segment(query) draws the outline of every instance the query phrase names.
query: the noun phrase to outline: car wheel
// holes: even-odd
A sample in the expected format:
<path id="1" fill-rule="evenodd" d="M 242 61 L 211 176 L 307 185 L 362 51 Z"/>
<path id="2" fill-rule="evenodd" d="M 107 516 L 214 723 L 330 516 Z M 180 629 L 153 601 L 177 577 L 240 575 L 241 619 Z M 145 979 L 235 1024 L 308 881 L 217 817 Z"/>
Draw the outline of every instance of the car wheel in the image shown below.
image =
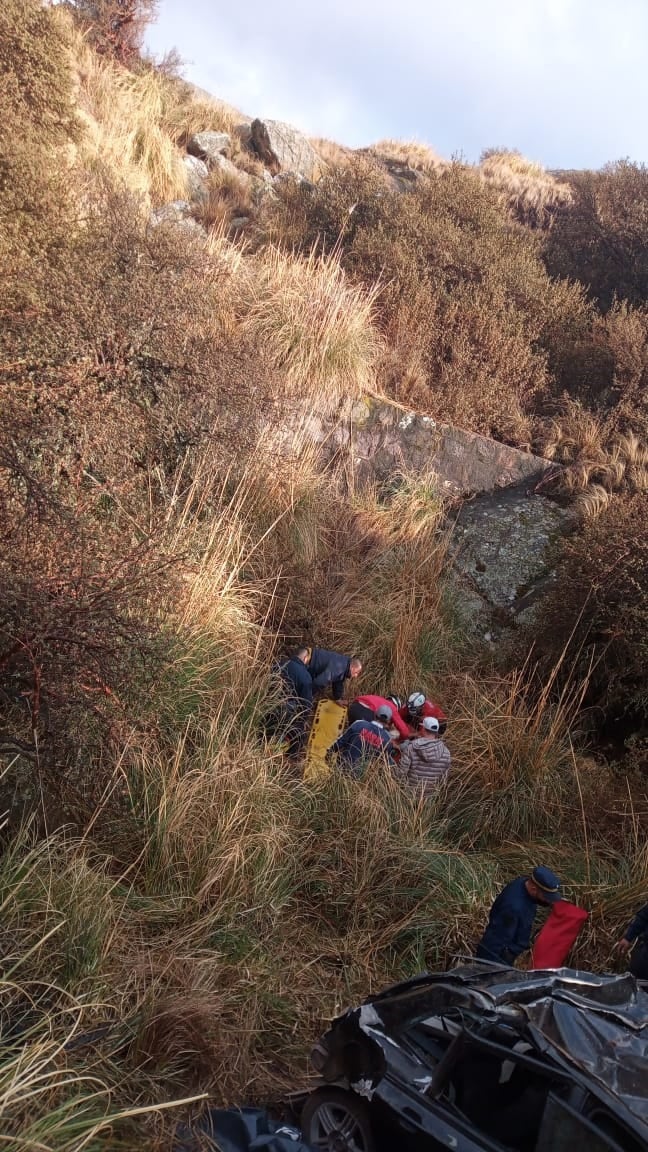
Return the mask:
<path id="1" fill-rule="evenodd" d="M 301 1115 L 301 1127 L 304 1139 L 313 1149 L 329 1152 L 375 1152 L 375 1144 L 372 1133 L 368 1104 L 354 1094 L 338 1088 L 323 1088 L 315 1091 L 306 1100 Z"/>

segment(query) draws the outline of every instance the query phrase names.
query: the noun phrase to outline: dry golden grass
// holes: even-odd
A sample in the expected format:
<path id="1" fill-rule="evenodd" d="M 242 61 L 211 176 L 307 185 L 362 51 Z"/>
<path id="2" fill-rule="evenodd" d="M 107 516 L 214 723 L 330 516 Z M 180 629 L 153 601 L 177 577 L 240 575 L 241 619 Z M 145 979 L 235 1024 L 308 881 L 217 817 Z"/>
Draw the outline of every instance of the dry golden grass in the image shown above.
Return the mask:
<path id="1" fill-rule="evenodd" d="M 165 125 L 173 140 L 183 146 L 191 136 L 203 131 L 217 131 L 230 133 L 234 147 L 238 128 L 245 122 L 245 117 L 234 107 L 216 98 L 209 98 L 196 92 L 189 86 L 183 85 L 182 81 L 171 81 L 166 84 L 171 95 L 165 111 Z"/>
<path id="2" fill-rule="evenodd" d="M 440 157 L 429 145 L 415 140 L 405 141 L 390 139 L 386 139 L 373 144 L 368 150 L 370 154 L 406 165 L 415 170 L 423 172 L 439 173 L 449 166 L 449 162 Z"/>
<path id="3" fill-rule="evenodd" d="M 559 181 L 538 164 L 528 160 L 516 151 L 495 149 L 483 153 L 477 172 L 482 180 L 496 189 L 511 213 L 519 220 L 533 227 L 548 227 L 556 210 L 570 204 L 573 199 L 573 191 L 568 183 Z"/>
<path id="4" fill-rule="evenodd" d="M 244 174 L 240 175 L 217 168 L 210 172 L 206 185 L 206 197 L 195 206 L 194 217 L 207 229 L 226 227 L 237 217 L 251 217 L 255 208 L 251 184 Z"/>
<path id="5" fill-rule="evenodd" d="M 98 161 L 106 165 L 123 180 L 132 191 L 157 203 L 184 198 L 186 191 L 186 172 L 182 162 L 182 155 L 165 126 L 165 106 L 168 101 L 168 82 L 152 71 L 136 75 L 107 59 L 100 58 L 79 38 L 77 42 L 78 110 L 86 130 L 78 151 L 82 165 L 89 166 Z"/>
<path id="6" fill-rule="evenodd" d="M 86 131 L 79 149 L 79 160 L 87 166 L 99 160 L 120 176 L 133 191 L 148 198 L 155 204 L 185 197 L 186 174 L 182 161 L 183 150 L 191 136 L 205 130 L 223 131 L 231 135 L 231 157 L 245 170 L 257 175 L 263 166 L 244 146 L 238 131 L 244 119 L 235 109 L 226 103 L 197 94 L 191 85 L 170 78 L 151 68 L 134 73 L 112 61 L 95 53 L 77 31 L 73 37 L 73 66 L 76 77 L 78 110 Z"/>
<path id="7" fill-rule="evenodd" d="M 373 313 L 377 290 L 366 290 L 349 282 L 335 252 L 321 258 L 314 250 L 304 259 L 268 247 L 252 262 L 249 272 L 244 329 L 260 346 L 274 368 L 280 370 L 287 389 L 302 399 L 317 396 L 323 406 L 331 411 L 341 400 L 358 396 L 371 387 L 382 341 L 374 324 Z"/>
<path id="8" fill-rule="evenodd" d="M 560 414 L 546 425 L 538 446 L 543 455 L 561 465 L 557 480 L 560 487 L 576 495 L 575 505 L 584 516 L 597 516 L 608 506 L 612 494 L 624 489 L 634 492 L 648 491 L 648 449 L 634 432 L 620 437 L 612 435 L 607 421 L 595 415 L 578 403 L 566 401 Z"/>
<path id="9" fill-rule="evenodd" d="M 31 559 L 47 554 L 48 604 L 58 627 L 61 582 L 101 601 L 105 586 L 74 581 L 63 564 L 62 520 L 75 517 L 111 555 L 120 581 L 143 579 L 120 559 L 136 539 L 154 540 L 161 566 L 145 586 L 145 623 L 161 646 L 140 650 L 127 631 L 129 600 L 117 619 L 126 652 L 110 691 L 137 701 L 105 729 L 95 724 L 102 697 L 78 660 L 83 692 L 70 712 L 80 744 L 57 744 L 51 769 L 64 818 L 77 821 L 77 834 L 58 832 L 35 846 L 25 834 L 4 829 L 0 871 L 4 978 L 0 994 L 15 1034 L 4 1032 L 0 1063 L 4 1140 L 10 1147 L 75 1152 L 87 1136 L 92 1149 L 171 1147 L 170 1131 L 134 1114 L 205 1088 L 215 1103 L 242 1103 L 280 1095 L 303 1080 L 308 1050 L 330 1016 L 393 980 L 447 964 L 455 951 L 471 951 L 497 888 L 543 856 L 593 909 L 595 925 L 579 955 L 584 963 L 601 964 L 648 880 L 643 788 L 614 824 L 615 781 L 572 750 L 572 724 L 580 690 L 531 693 L 520 673 L 487 680 L 465 671 L 472 651 L 448 568 L 443 506 L 433 475 L 400 475 L 382 490 L 355 492 L 352 465 L 342 479 L 304 448 L 304 422 L 371 387 L 384 347 L 374 324 L 375 290 L 363 291 L 345 275 L 336 256 L 297 256 L 229 243 L 223 222 L 199 246 L 143 226 L 126 196 L 107 198 L 101 223 L 72 254 L 74 271 L 93 268 L 81 294 L 64 296 L 70 315 L 59 330 L 44 306 L 33 361 L 54 347 L 69 375 L 55 376 L 41 422 L 21 424 L 20 393 L 11 434 L 35 472 L 27 474 L 45 519 L 29 521 Z M 358 781 L 336 774 L 309 785 L 263 732 L 272 693 L 270 662 L 280 646 L 312 632 L 320 642 L 365 657 L 363 688 L 426 692 L 447 707 L 454 768 L 436 801 L 423 805 L 379 766 Z M 226 116 L 151 73 L 131 75 L 82 54 L 80 90 L 89 126 L 85 160 L 107 161 L 132 189 L 154 199 L 177 195 L 175 164 L 186 136 L 202 127 L 228 127 Z M 639 441 L 629 437 L 599 462 L 597 428 L 571 432 L 562 427 L 554 458 L 596 476 L 590 465 L 644 477 L 648 459 Z M 44 751 L 27 769 L 36 816 L 43 807 Z M 4 557 L 7 592 L 22 595 L 22 550 Z M 60 442 L 80 443 L 78 473 L 61 478 Z M 105 1025 L 104 1039 L 75 1049 L 68 1044 L 93 1025 Z M 80 789 L 100 781 L 97 810 L 75 804 Z M 464 212 L 480 189 L 473 176 L 455 189 Z M 474 309 L 472 283 L 455 324 L 462 338 Z M 7 392 L 26 386 L 24 409 L 33 408 L 33 382 L 11 375 Z M 16 340 L 16 362 L 32 336 L 31 314 Z M 57 694 L 49 691 L 50 715 L 68 732 Z M 19 470 L 4 503 L 13 508 L 25 474 Z M 60 522 L 48 503 L 50 487 L 61 501 Z M 480 356 L 486 342 L 480 320 L 474 345 Z M 136 418 L 148 435 L 127 440 Z M 74 283 L 52 265 L 53 284 Z M 402 263 L 410 276 L 414 240 Z M 62 406 L 68 423 L 49 425 Z M 101 647 L 106 630 L 88 638 Z M 464 380 L 475 378 L 472 356 Z"/>
<path id="10" fill-rule="evenodd" d="M 341 145 L 334 141 L 324 138 L 311 138 L 310 142 L 313 147 L 327 168 L 342 167 L 347 166 L 354 156 L 353 149 Z"/>

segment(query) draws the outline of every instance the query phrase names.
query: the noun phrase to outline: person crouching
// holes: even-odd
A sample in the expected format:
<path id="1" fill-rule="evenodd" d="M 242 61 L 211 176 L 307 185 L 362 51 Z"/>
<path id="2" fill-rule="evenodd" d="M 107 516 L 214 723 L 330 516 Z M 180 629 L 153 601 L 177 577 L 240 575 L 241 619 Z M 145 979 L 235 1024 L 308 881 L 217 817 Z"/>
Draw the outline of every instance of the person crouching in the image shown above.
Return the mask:
<path id="1" fill-rule="evenodd" d="M 385 756 L 389 764 L 393 764 L 392 744 L 390 736 L 386 729 L 392 721 L 393 711 L 388 706 L 384 705 L 377 708 L 372 719 L 360 719 L 351 723 L 327 752 L 327 760 L 337 756 L 340 767 L 348 773 L 357 777 L 361 776 L 363 767 L 371 760 Z"/>
<path id="2" fill-rule="evenodd" d="M 426 716 L 421 720 L 418 736 L 402 744 L 400 761 L 394 768 L 394 775 L 414 790 L 422 792 L 425 797 L 431 795 L 448 774 L 451 764 L 451 753 L 439 734 L 440 723 L 438 717 Z"/>

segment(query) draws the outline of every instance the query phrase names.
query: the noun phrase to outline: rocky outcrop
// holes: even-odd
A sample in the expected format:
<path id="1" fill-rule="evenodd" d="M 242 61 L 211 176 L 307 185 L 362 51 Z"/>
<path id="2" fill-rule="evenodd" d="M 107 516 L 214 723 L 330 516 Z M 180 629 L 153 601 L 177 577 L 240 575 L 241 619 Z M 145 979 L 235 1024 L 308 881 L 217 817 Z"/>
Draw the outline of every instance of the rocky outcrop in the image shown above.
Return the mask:
<path id="1" fill-rule="evenodd" d="M 552 567 L 558 541 L 576 524 L 573 512 L 538 494 L 532 494 L 523 484 L 464 502 L 453 529 L 451 548 L 455 569 L 469 593 L 472 609 L 485 621 L 490 610 L 496 622 L 487 633 L 487 639 L 495 639 L 502 624 L 528 618 L 553 582 L 554 576 Z"/>
<path id="2" fill-rule="evenodd" d="M 236 166 L 233 162 L 223 155 L 219 154 L 214 154 L 209 165 L 211 171 L 218 171 L 224 175 L 234 177 L 243 183 L 250 182 L 250 175 Z"/>
<path id="3" fill-rule="evenodd" d="M 320 164 L 319 157 L 306 137 L 293 127 L 280 121 L 254 119 L 250 128 L 250 144 L 274 176 L 280 172 L 290 172 L 301 176 L 309 181 L 316 180 L 319 174 Z"/>
<path id="4" fill-rule="evenodd" d="M 438 422 L 430 416 L 422 416 L 391 403 L 367 398 L 355 405 L 350 423 L 336 425 L 331 434 L 337 451 L 345 447 L 352 459 L 354 473 L 359 483 L 385 480 L 401 469 L 418 471 L 431 470 L 436 472 L 445 488 L 459 497 L 524 483 L 532 487 L 554 466 L 548 461 L 478 434 Z"/>
<path id="5" fill-rule="evenodd" d="M 423 178 L 423 174 L 406 163 L 402 162 L 386 157 L 380 157 L 380 162 L 389 177 L 393 187 L 397 192 L 409 191 L 419 183 Z"/>
<path id="6" fill-rule="evenodd" d="M 187 145 L 187 152 L 210 165 L 218 162 L 225 156 L 230 156 L 232 142 L 229 133 L 212 131 L 203 131 L 191 137 Z"/>
<path id="7" fill-rule="evenodd" d="M 161 225 L 174 226 L 188 235 L 204 238 L 205 232 L 201 225 L 193 218 L 191 204 L 185 200 L 179 200 L 164 205 L 152 211 L 149 218 L 150 226 L 157 227 Z"/>
<path id="8" fill-rule="evenodd" d="M 208 176 L 208 168 L 204 161 L 192 155 L 185 155 L 183 161 L 187 175 L 187 191 L 190 199 L 194 201 L 204 199 L 206 195 L 206 184 Z"/>

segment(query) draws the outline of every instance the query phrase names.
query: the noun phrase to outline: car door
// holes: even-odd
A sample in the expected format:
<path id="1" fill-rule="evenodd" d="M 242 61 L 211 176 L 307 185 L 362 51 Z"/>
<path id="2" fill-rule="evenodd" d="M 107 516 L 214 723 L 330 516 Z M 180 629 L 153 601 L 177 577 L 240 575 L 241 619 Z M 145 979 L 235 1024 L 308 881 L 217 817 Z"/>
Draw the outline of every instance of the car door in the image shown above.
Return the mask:
<path id="1" fill-rule="evenodd" d="M 505 1146 L 485 1135 L 444 1101 L 440 1099 L 431 1099 L 421 1092 L 412 1091 L 405 1085 L 386 1075 L 376 1088 L 372 1101 L 373 1109 L 377 1104 L 383 1116 L 389 1119 L 389 1126 L 393 1134 L 389 1147 L 398 1147 L 399 1152 L 439 1152 L 450 1149 L 454 1152 L 510 1152 Z"/>
<path id="2" fill-rule="evenodd" d="M 583 1149 L 587 1152 L 634 1152 L 634 1148 L 639 1149 L 639 1144 L 630 1144 L 624 1135 L 622 1144 L 596 1124 L 595 1120 L 579 1113 L 564 1100 L 551 1093 L 548 1098 L 540 1128 L 535 1152 L 574 1152 L 574 1149 Z"/>

